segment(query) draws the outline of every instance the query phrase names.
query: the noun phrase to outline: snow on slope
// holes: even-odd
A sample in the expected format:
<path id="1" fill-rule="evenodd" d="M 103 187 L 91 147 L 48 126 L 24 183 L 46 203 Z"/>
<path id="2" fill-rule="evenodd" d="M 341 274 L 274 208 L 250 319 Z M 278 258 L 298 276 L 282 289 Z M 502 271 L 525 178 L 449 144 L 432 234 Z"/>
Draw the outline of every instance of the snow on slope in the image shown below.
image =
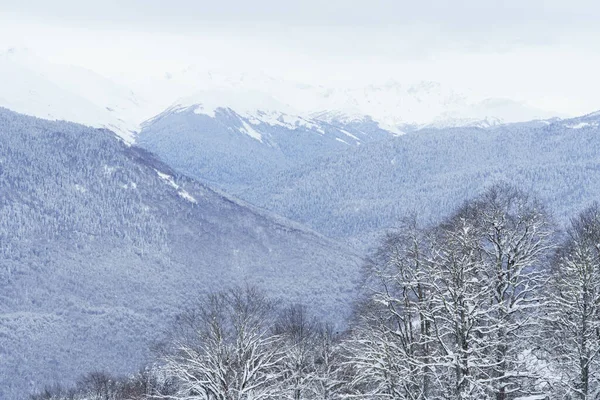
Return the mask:
<path id="1" fill-rule="evenodd" d="M 206 90 L 200 91 L 191 96 L 179 100 L 178 104 L 185 105 L 202 104 L 205 111 L 208 115 L 214 115 L 214 111 L 218 108 L 230 108 L 236 111 L 239 115 L 249 116 L 254 114 L 258 111 L 288 113 L 292 112 L 292 108 L 269 94 L 258 90 L 247 90 L 240 88 L 236 90 L 229 89 L 213 90 Z M 200 113 L 200 108 L 197 113 Z"/>
<path id="2" fill-rule="evenodd" d="M 257 140 L 262 141 L 261 134 L 254 129 L 251 125 L 257 125 L 261 123 L 266 123 L 272 126 L 285 124 L 285 116 L 295 113 L 291 107 L 268 94 L 257 90 L 229 89 L 223 89 L 219 90 L 206 90 L 197 92 L 192 95 L 178 101 L 177 106 L 183 108 L 194 106 L 196 107 L 194 111 L 197 114 L 205 114 L 215 119 L 217 109 L 230 109 L 240 116 L 248 120 L 250 124 L 244 122 L 240 130 Z"/>
<path id="3" fill-rule="evenodd" d="M 312 103 L 316 111 L 333 110 L 325 113 L 325 118 L 330 121 L 343 120 L 355 120 L 367 116 L 378 122 L 380 127 L 393 132 L 401 130 L 406 126 L 414 126 L 419 128 L 432 127 L 476 126 L 485 127 L 512 122 L 519 122 L 554 117 L 555 113 L 539 110 L 509 99 L 479 98 L 467 92 L 459 92 L 435 82 L 420 82 L 413 84 L 404 84 L 394 81 L 390 81 L 383 85 L 370 85 L 365 87 L 342 89 L 333 89 L 319 88 L 318 95 Z"/>
<path id="4" fill-rule="evenodd" d="M 218 291 L 237 283 L 258 284 L 275 298 L 294 303 L 301 302 L 319 315 L 335 322 L 348 316 L 360 276 L 360 259 L 342 246 L 282 218 L 260 210 L 178 174 L 151 154 L 135 146 L 125 147 L 106 132 L 62 122 L 51 122 L 19 115 L 0 108 L 0 191 L 2 198 L 0 225 L 0 280 L 2 287 L 0 310 L 0 399 L 16 399 L 55 381 L 70 384 L 72 379 L 97 368 L 106 368 L 118 375 L 133 373 L 143 364 L 151 343 L 155 343 L 181 308 L 194 300 L 195 294 L 210 290 Z"/>
<path id="5" fill-rule="evenodd" d="M 206 105 L 207 113 L 219 107 L 227 107 L 242 115 L 248 115 L 250 111 L 279 111 L 285 114 L 299 115 L 306 119 L 314 119 L 332 123 L 346 123 L 360 121 L 368 117 L 373 119 L 380 127 L 393 133 L 401 134 L 405 126 L 420 128 L 430 127 L 478 126 L 485 127 L 514 122 L 519 122 L 556 117 L 556 113 L 537 109 L 510 99 L 478 97 L 468 91 L 457 91 L 436 82 L 421 82 L 406 84 L 392 80 L 380 85 L 339 88 L 310 85 L 278 79 L 261 74 L 206 71 L 199 67 L 190 67 L 180 72 L 168 74 L 159 82 L 153 83 L 152 88 L 161 92 L 164 99 L 179 95 L 180 99 L 169 105 L 191 106 L 194 98 L 198 104 L 211 103 Z"/>
<path id="6" fill-rule="evenodd" d="M 176 73 L 170 73 L 161 78 L 144 78 L 139 82 L 131 84 L 135 91 L 84 68 L 51 64 L 28 51 L 14 49 L 0 55 L 0 106 L 19 112 L 48 119 L 61 119 L 113 130 L 128 143 L 133 142 L 142 122 L 152 118 L 167 109 L 183 109 L 194 105 L 198 106 L 196 112 L 214 117 L 214 112 L 220 108 L 228 108 L 251 122 L 239 130 L 260 141 L 260 132 L 252 127 L 261 124 L 291 128 L 301 126 L 319 132 L 323 122 L 340 126 L 370 121 L 377 123 L 380 128 L 395 134 L 426 127 L 473 126 L 487 127 L 507 123 L 554 117 L 555 113 L 534 109 L 524 104 L 506 99 L 478 98 L 467 91 L 457 91 L 435 82 L 401 83 L 392 80 L 378 85 L 334 88 L 320 85 L 311 85 L 272 77 L 262 73 L 253 74 L 222 70 L 212 71 L 194 65 Z"/>
<path id="7" fill-rule="evenodd" d="M 583 116 L 562 121 L 564 127 L 577 130 L 590 128 L 592 129 L 600 127 L 600 110 Z"/>
<path id="8" fill-rule="evenodd" d="M 184 111 L 190 107 L 194 107 L 194 113 L 216 118 L 216 111 L 229 109 L 242 119 L 242 126 L 237 129 L 262 143 L 262 135 L 255 127 L 261 125 L 265 125 L 273 127 L 280 127 L 292 130 L 300 127 L 315 131 L 320 134 L 326 134 L 319 120 L 314 120 L 309 117 L 301 116 L 299 111 L 268 93 L 253 89 L 249 90 L 229 88 L 200 91 L 179 100 L 170 108 L 176 112 Z"/>
<path id="9" fill-rule="evenodd" d="M 111 81 L 91 71 L 78 67 L 57 65 L 50 63 L 26 50 L 11 49 L 0 55 L 0 106 L 25 114 L 52 120 L 66 120 L 96 127 L 104 127 L 117 133 L 126 143 L 134 142 L 134 133 L 139 130 L 139 122 L 149 115 L 144 114 L 145 105 L 130 90 Z"/>

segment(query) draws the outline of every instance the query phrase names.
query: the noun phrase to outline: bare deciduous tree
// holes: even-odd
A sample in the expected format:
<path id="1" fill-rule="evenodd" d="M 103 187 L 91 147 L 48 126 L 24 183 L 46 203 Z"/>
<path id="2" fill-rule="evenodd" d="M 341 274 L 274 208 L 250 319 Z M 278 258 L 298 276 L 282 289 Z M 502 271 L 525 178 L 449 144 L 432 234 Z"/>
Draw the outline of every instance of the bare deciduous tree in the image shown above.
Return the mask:
<path id="1" fill-rule="evenodd" d="M 509 185 L 501 184 L 492 187 L 481 196 L 467 203 L 458 214 L 470 223 L 480 236 L 478 245 L 481 255 L 481 288 L 490 289 L 490 303 L 486 308 L 487 332 L 483 335 L 490 345 L 488 357 L 484 360 L 489 364 L 481 370 L 485 377 L 480 381 L 487 386 L 497 400 L 507 400 L 514 392 L 523 395 L 536 393 L 537 388 L 534 382 L 538 374 L 532 367 L 530 350 L 539 339 L 540 321 L 538 310 L 544 306 L 542 292 L 547 276 L 546 262 L 553 245 L 552 239 L 553 230 L 547 213 L 543 205 L 533 197 Z"/>
<path id="2" fill-rule="evenodd" d="M 554 361 L 555 370 L 559 375 L 558 383 L 569 397 L 585 400 L 596 399 L 600 396 L 600 362 L 599 358 L 600 346 L 600 207 L 596 204 L 583 212 L 573 220 L 565 238 L 558 249 L 554 264 L 552 279 L 548 288 L 551 300 L 551 310 L 548 320 L 548 348 Z"/>
<path id="3" fill-rule="evenodd" d="M 318 328 L 315 336 L 314 345 L 314 372 L 313 381 L 311 387 L 313 398 L 321 400 L 335 400 L 342 399 L 348 392 L 347 385 L 348 377 L 343 366 L 342 352 L 339 339 L 332 326 L 327 324 L 321 324 Z"/>
<path id="4" fill-rule="evenodd" d="M 167 358 L 167 368 L 170 374 L 178 379 L 180 388 L 176 398 L 216 400 L 257 400 L 274 398 L 278 394 L 280 375 L 278 367 L 283 356 L 279 344 L 279 337 L 270 335 L 273 317 L 273 304 L 257 288 L 245 287 L 206 296 L 199 305 L 194 316 L 195 337 L 185 339 L 178 343 L 176 352 Z"/>
<path id="5" fill-rule="evenodd" d="M 304 399 L 310 397 L 314 376 L 314 369 L 315 345 L 318 326 L 318 322 L 310 316 L 306 307 L 299 304 L 295 304 L 283 309 L 275 325 L 274 334 L 280 337 L 285 348 L 285 355 L 282 359 L 281 371 L 283 379 L 281 383 L 285 398 L 296 400 Z"/>
<path id="6" fill-rule="evenodd" d="M 507 185 L 497 185 L 469 202 L 438 226 L 427 230 L 417 229 L 414 220 L 404 224 L 397 233 L 386 238 L 367 271 L 367 283 L 371 293 L 348 345 L 357 366 L 356 382 L 370 382 L 368 393 L 383 393 L 388 397 L 402 399 L 428 399 L 437 397 L 464 399 L 493 398 L 503 400 L 519 395 L 539 393 L 539 375 L 532 366 L 530 350 L 540 329 L 538 309 L 545 303 L 540 291 L 546 279 L 544 261 L 552 246 L 551 238 L 553 231 L 544 208 L 533 198 Z"/>
<path id="7" fill-rule="evenodd" d="M 405 221 L 397 233 L 388 235 L 367 267 L 367 282 L 370 292 L 370 299 L 362 309 L 360 318 L 352 336 L 346 346 L 351 354 L 351 362 L 355 364 L 356 372 L 354 383 L 367 393 L 401 399 L 427 399 L 432 389 L 432 379 L 433 349 L 432 345 L 431 292 L 429 262 L 429 242 L 425 232 L 417 228 L 415 219 Z"/>

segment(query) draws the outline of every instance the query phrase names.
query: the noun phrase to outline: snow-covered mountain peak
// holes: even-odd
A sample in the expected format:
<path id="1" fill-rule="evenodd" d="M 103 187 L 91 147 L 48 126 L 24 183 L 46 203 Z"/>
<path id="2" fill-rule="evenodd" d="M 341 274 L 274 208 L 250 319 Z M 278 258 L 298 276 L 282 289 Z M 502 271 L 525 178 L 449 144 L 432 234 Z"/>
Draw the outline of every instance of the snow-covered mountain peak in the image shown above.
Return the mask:
<path id="1" fill-rule="evenodd" d="M 376 124 L 379 128 L 395 134 L 402 134 L 407 128 L 470 126 L 488 127 L 504 123 L 546 119 L 557 115 L 508 99 L 477 97 L 469 91 L 458 91 L 439 82 L 388 79 L 379 84 L 336 86 L 306 83 L 272 76 L 265 72 L 245 72 L 209 69 L 196 65 L 158 77 L 148 78 L 136 83 L 130 82 L 134 90 L 84 68 L 52 64 L 26 49 L 12 48 L 0 54 L 0 87 L 0 106 L 23 113 L 49 119 L 62 119 L 113 130 L 128 143 L 134 142 L 142 122 L 166 111 L 180 110 L 195 106 L 195 113 L 214 117 L 217 109 L 230 109 L 251 124 L 284 125 L 288 128 L 295 126 L 319 126 L 324 123 L 341 126 L 351 124 Z"/>
<path id="2" fill-rule="evenodd" d="M 203 89 L 174 102 L 177 108 L 185 108 L 196 104 L 196 113 L 214 117 L 218 108 L 230 109 L 247 119 L 277 125 L 284 120 L 283 116 L 291 116 L 300 121 L 310 121 L 341 126 L 370 121 L 377 124 L 379 128 L 398 135 L 406 131 L 428 127 L 442 128 L 449 127 L 474 126 L 486 128 L 506 123 L 552 118 L 556 115 L 510 99 L 498 98 L 478 98 L 468 91 L 460 92 L 434 81 L 426 81 L 403 83 L 396 80 L 389 80 L 382 83 L 351 87 L 330 87 L 298 83 L 270 77 L 264 74 L 247 74 L 229 75 L 223 72 L 205 71 L 196 67 L 192 67 L 172 76 L 169 80 L 189 90 L 199 86 Z"/>
<path id="3" fill-rule="evenodd" d="M 295 110 L 291 107 L 270 94 L 252 89 L 214 89 L 212 90 L 203 90 L 178 100 L 175 104 L 183 107 L 197 105 L 196 113 L 214 116 L 215 111 L 220 108 L 228 108 L 233 110 L 240 115 L 247 116 L 255 116 L 260 113 L 296 114 Z"/>
<path id="4" fill-rule="evenodd" d="M 139 122 L 148 117 L 144 114 L 145 102 L 137 97 L 130 89 L 87 69 L 75 66 L 55 64 L 43 59 L 27 49 L 12 48 L 0 54 L 0 106 L 25 114 L 52 120 L 66 120 L 96 127 L 102 127 L 112 130 L 127 143 L 132 143 L 139 128 Z"/>
<path id="5" fill-rule="evenodd" d="M 360 122 L 364 121 L 369 118 L 362 114 L 357 110 L 351 112 L 347 110 L 335 110 L 331 111 L 320 111 L 314 112 L 310 114 L 311 118 L 331 123 L 340 122 L 348 123 L 355 122 Z"/>
<path id="6" fill-rule="evenodd" d="M 247 102 L 243 106 L 247 109 L 249 103 L 253 103 L 251 109 L 258 110 L 263 106 L 265 93 L 287 107 L 281 112 L 295 114 L 310 118 L 317 114 L 323 121 L 358 121 L 368 116 L 382 127 L 398 134 L 404 124 L 428 124 L 445 112 L 465 109 L 471 103 L 468 99 L 472 96 L 454 90 L 434 81 L 401 82 L 392 78 L 380 84 L 371 84 L 360 86 L 353 85 L 338 87 L 300 82 L 270 76 L 263 72 L 253 73 L 239 73 L 209 70 L 198 66 L 191 66 L 177 73 L 169 73 L 162 83 L 162 87 L 167 91 L 173 93 L 178 91 L 189 92 L 184 97 L 193 96 L 192 88 L 200 89 L 205 92 L 217 90 L 222 106 L 228 107 L 231 102 L 239 103 L 237 98 L 228 98 L 222 95 L 227 92 L 229 96 L 241 97 Z M 248 97 L 249 93 L 256 95 L 256 99 Z"/>
<path id="7" fill-rule="evenodd" d="M 420 125 L 421 128 L 430 127 L 438 128 L 459 127 L 464 126 L 486 128 L 492 127 L 508 123 L 522 122 L 536 120 L 546 120 L 557 116 L 555 113 L 549 112 L 531 107 L 522 103 L 503 98 L 487 98 L 480 101 L 471 103 L 467 103 L 461 108 L 456 108 L 443 112 L 428 123 Z"/>

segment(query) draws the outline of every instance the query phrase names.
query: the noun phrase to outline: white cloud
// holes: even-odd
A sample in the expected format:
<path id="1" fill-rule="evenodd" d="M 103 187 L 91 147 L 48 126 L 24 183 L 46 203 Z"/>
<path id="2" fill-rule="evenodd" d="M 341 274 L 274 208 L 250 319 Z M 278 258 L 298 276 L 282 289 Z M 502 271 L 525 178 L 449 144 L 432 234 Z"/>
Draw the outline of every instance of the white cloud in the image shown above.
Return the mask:
<path id="1" fill-rule="evenodd" d="M 600 90 L 596 74 L 600 67 L 600 29 L 596 26 L 600 7 L 595 1 L 521 0 L 398 1 L 386 0 L 355 1 L 343 0 L 289 2 L 270 0 L 205 1 L 173 0 L 167 2 L 156 0 L 52 1 L 33 0 L 28 2 L 2 1 L 0 7 L 0 48 L 14 46 L 27 47 L 56 62 L 81 65 L 107 75 L 129 81 L 180 69 L 190 64 L 236 71 L 262 71 L 268 74 L 304 81 L 334 85 L 356 85 L 394 78 L 399 81 L 437 80 L 458 88 L 467 87 L 488 96 L 509 97 L 543 108 L 576 115 L 600 108 L 595 94 Z"/>

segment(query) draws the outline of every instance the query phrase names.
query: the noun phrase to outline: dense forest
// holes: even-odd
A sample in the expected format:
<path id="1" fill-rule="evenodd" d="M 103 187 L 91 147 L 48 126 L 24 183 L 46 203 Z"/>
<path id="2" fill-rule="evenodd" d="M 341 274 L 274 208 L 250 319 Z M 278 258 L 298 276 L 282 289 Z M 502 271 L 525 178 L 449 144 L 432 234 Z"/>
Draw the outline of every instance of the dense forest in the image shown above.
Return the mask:
<path id="1" fill-rule="evenodd" d="M 79 375 L 100 368 L 122 375 L 132 371 L 151 357 L 148 344 L 158 339 L 170 320 L 189 299 L 189 293 L 224 289 L 236 284 L 249 283 L 265 288 L 269 295 L 282 301 L 303 302 L 319 315 L 335 314 L 340 322 L 350 315 L 349 301 L 354 298 L 359 277 L 360 258 L 342 246 L 283 218 L 261 211 L 177 173 L 145 150 L 122 143 L 111 131 L 91 128 L 62 121 L 48 121 L 25 116 L 0 108 L 0 399 L 16 400 L 55 381 L 70 385 Z"/>
<path id="2" fill-rule="evenodd" d="M 136 375 L 116 379 L 101 371 L 84 376 L 74 388 L 51 387 L 31 399 L 84 399 L 88 400 L 155 399 L 390 399 L 492 399 L 499 400 L 559 398 L 566 399 L 596 399 L 600 394 L 600 216 L 600 206 L 594 204 L 573 217 L 569 226 L 560 230 L 543 203 L 529 194 L 506 184 L 498 184 L 465 203 L 437 224 L 420 226 L 417 217 L 407 218 L 381 241 L 364 266 L 362 294 L 354 306 L 354 314 L 346 330 L 338 332 L 312 316 L 311 309 L 299 304 L 281 305 L 250 285 L 203 295 L 174 320 L 166 340 L 155 346 L 156 360 Z"/>
<path id="3" fill-rule="evenodd" d="M 597 155 L 600 151 L 600 114 L 585 118 L 540 125 L 533 123 L 503 125 L 495 128 L 452 128 L 423 130 L 390 139 L 365 144 L 340 154 L 331 154 L 315 162 L 300 165 L 241 190 L 232 189 L 233 193 L 243 199 L 311 227 L 329 237 L 347 241 L 368 247 L 382 230 L 393 228 L 396 221 L 407 214 L 417 212 L 424 221 L 438 222 L 466 199 L 477 195 L 493 182 L 508 181 L 535 194 L 544 201 L 560 223 L 567 222 L 572 215 L 600 196 L 599 164 Z M 588 120 L 587 125 L 575 129 L 570 127 L 586 124 L 579 120 Z"/>
<path id="4" fill-rule="evenodd" d="M 191 0 L 5 0 L 0 6 L 0 161 L 0 400 L 600 400 L 600 90 L 600 1 L 502 0 L 421 1 L 399 0 L 237 0 L 213 1 Z"/>
<path id="5" fill-rule="evenodd" d="M 495 181 L 508 181 L 539 196 L 562 224 L 600 195 L 599 163 L 597 155 L 600 151 L 600 112 L 571 119 L 523 122 L 489 127 L 454 127 L 421 129 L 398 136 L 381 132 L 366 124 L 319 126 L 323 133 L 303 126 L 251 125 L 263 134 L 262 142 L 238 131 L 240 116 L 220 110 L 213 118 L 186 109 L 168 112 L 147 123 L 140 134 L 137 144 L 156 154 L 176 170 L 217 187 L 252 204 L 306 225 L 326 236 L 365 250 L 375 244 L 375 238 L 405 215 L 416 212 L 426 222 L 437 223 L 466 199 L 477 195 Z"/>
<path id="6" fill-rule="evenodd" d="M 204 181 L 222 189 L 241 188 L 258 184 L 276 174 L 301 164 L 314 162 L 318 157 L 345 151 L 361 144 L 391 138 L 392 134 L 380 128 L 374 121 L 367 119 L 350 123 L 330 123 L 316 119 L 292 116 L 281 113 L 259 112 L 255 115 L 239 114 L 228 108 L 218 108 L 213 115 L 207 115 L 200 105 L 185 107 L 174 107 L 146 122 L 136 139 L 136 144 L 160 156 L 166 163 L 190 176 Z"/>

